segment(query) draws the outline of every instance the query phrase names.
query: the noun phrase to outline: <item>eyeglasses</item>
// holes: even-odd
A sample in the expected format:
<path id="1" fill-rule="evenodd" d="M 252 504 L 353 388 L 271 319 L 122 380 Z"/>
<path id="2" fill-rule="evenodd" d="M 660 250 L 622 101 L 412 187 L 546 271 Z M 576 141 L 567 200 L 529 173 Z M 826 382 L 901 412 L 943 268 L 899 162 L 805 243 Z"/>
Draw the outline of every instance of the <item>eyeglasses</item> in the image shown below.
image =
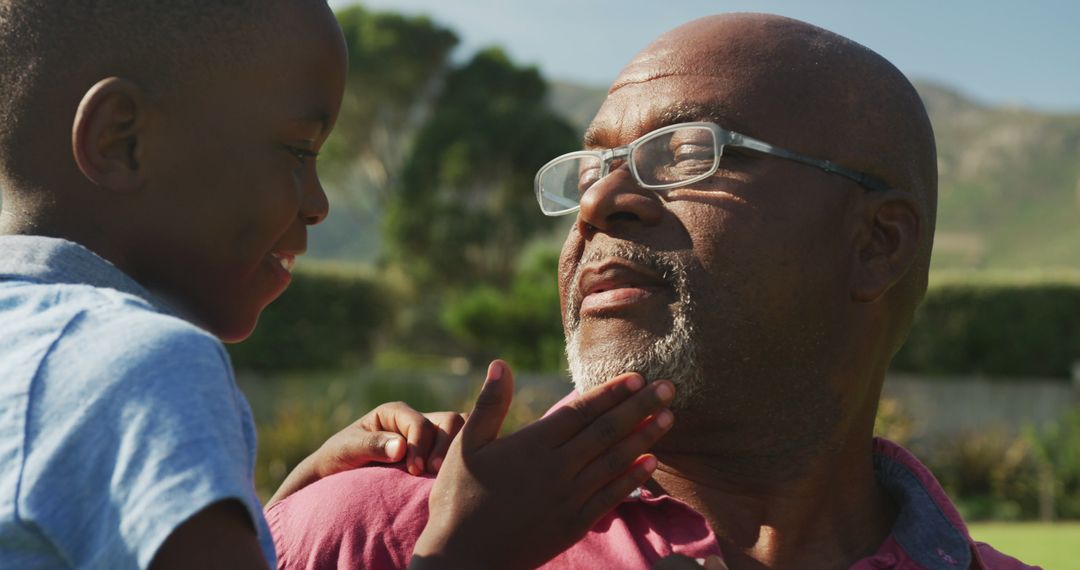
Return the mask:
<path id="1" fill-rule="evenodd" d="M 666 190 L 689 185 L 711 177 L 716 173 L 725 146 L 745 148 L 819 168 L 827 172 L 845 177 L 872 191 L 888 190 L 889 185 L 871 175 L 846 168 L 829 161 L 808 157 L 723 128 L 712 122 L 689 122 L 667 126 L 653 131 L 624 146 L 612 149 L 574 152 L 555 158 L 540 169 L 535 178 L 535 190 L 542 212 L 550 217 L 572 213 L 580 208 L 580 199 L 589 188 L 609 173 L 613 161 L 625 159 L 636 182 L 643 188 L 654 190 Z"/>

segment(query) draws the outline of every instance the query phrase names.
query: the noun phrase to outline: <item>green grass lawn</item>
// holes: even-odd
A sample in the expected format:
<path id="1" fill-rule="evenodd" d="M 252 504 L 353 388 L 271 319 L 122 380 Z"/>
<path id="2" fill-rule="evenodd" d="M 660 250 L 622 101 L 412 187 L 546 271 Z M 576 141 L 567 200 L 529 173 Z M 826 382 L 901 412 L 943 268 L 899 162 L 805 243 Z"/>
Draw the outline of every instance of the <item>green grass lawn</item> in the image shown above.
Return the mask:
<path id="1" fill-rule="evenodd" d="M 988 543 L 1000 551 L 1015 557 L 1028 564 L 1041 566 L 1046 570 L 1080 570 L 1080 522 L 1052 523 L 982 523 L 969 525 L 971 534 L 977 540 Z"/>

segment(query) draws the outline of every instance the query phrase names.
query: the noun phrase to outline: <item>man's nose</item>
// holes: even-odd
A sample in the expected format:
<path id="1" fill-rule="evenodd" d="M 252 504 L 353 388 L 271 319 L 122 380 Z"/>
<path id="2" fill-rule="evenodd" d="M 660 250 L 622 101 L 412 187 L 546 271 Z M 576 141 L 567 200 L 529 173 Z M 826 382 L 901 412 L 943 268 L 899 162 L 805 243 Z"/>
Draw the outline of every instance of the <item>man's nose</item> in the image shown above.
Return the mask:
<path id="1" fill-rule="evenodd" d="M 611 231 L 616 225 L 624 223 L 638 223 L 648 226 L 656 225 L 662 220 L 665 207 L 661 198 L 655 191 L 643 188 L 638 185 L 628 168 L 624 166 L 613 171 L 593 184 L 581 197 L 577 222 L 582 230 L 587 230 L 587 225 L 600 231 Z"/>

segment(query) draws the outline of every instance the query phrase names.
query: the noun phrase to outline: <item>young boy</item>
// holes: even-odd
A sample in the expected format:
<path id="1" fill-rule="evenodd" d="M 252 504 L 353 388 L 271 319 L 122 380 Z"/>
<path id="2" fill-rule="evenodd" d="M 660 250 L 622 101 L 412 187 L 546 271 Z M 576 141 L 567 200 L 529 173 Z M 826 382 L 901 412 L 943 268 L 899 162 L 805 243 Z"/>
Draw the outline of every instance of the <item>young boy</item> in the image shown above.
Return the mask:
<path id="1" fill-rule="evenodd" d="M 306 250 L 306 230 L 327 216 L 328 204 L 315 171 L 314 159 L 335 121 L 344 86 L 346 49 L 332 13 L 323 0 L 203 0 L 59 2 L 39 0 L 0 0 L 0 186 L 3 190 L 0 236 L 0 566 L 18 568 L 259 568 L 275 562 L 274 546 L 252 485 L 255 429 L 220 341 L 241 340 L 251 332 L 262 309 L 286 289 L 295 258 Z M 667 404 L 654 388 L 630 376 L 534 429 L 522 441 L 583 439 L 593 441 L 587 456 L 614 466 L 611 474 L 574 500 L 556 505 L 570 513 L 596 494 L 589 516 L 647 477 L 655 462 L 638 456 L 666 430 L 644 420 Z M 447 459 L 445 489 L 473 489 L 507 469 L 492 442 L 509 398 L 508 384 L 492 377 L 465 429 L 473 433 L 469 446 L 457 445 Z M 378 446 L 344 431 L 289 477 L 276 499 L 327 473 L 356 466 L 355 457 L 379 455 Z M 499 509 L 477 509 L 460 524 L 446 524 L 430 533 L 427 562 L 453 564 L 452 552 L 468 552 L 486 524 L 498 524 Z M 413 411 L 380 409 L 401 421 L 363 424 L 360 429 L 400 431 L 409 435 L 411 461 L 431 450 L 433 426 Z M 462 463 L 486 449 L 486 467 L 477 479 Z M 530 548 L 562 548 L 573 536 L 538 542 Z M 548 486 L 574 483 L 554 478 Z"/>

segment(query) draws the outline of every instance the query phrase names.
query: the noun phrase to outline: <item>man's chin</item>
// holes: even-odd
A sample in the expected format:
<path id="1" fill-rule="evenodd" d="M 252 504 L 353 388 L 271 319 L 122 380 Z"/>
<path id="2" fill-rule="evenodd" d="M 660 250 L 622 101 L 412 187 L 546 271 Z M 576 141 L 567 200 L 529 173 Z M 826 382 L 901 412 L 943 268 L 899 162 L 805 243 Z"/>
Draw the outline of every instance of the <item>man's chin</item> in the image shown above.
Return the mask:
<path id="1" fill-rule="evenodd" d="M 700 373 L 696 365 L 696 352 L 685 335 L 675 339 L 671 334 L 643 347 L 635 347 L 630 342 L 604 347 L 590 346 L 587 350 L 582 348 L 578 339 L 571 335 L 567 343 L 567 358 L 573 383 L 579 394 L 602 385 L 617 375 L 632 372 L 640 373 L 648 382 L 659 380 L 669 380 L 676 385 L 676 395 L 671 407 L 675 409 L 685 409 L 701 385 Z"/>

